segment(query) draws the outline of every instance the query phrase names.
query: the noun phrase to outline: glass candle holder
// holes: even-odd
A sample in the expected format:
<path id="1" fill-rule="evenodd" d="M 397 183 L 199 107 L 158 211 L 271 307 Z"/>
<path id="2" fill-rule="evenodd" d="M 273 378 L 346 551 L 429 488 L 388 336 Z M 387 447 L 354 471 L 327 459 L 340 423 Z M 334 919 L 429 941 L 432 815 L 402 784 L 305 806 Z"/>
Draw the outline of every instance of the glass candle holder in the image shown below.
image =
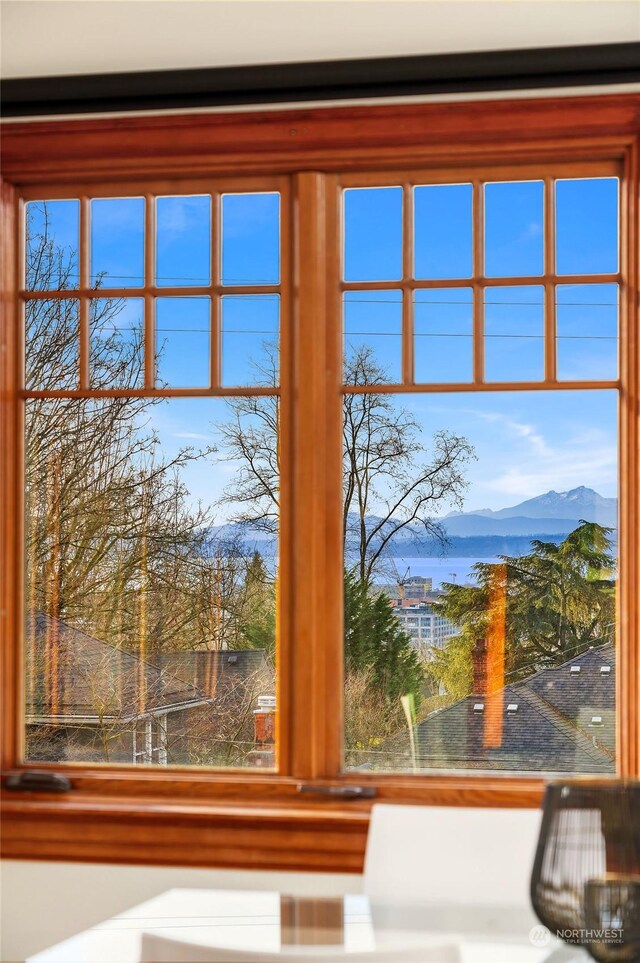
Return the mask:
<path id="1" fill-rule="evenodd" d="M 585 923 L 590 939 L 587 947 L 592 956 L 601 963 L 633 963 L 640 960 L 640 876 L 626 876 L 618 874 L 608 874 L 603 877 L 590 880 L 585 885 L 584 903 Z"/>
<path id="2" fill-rule="evenodd" d="M 640 782 L 620 780 L 576 780 L 549 785 L 545 796 L 541 829 L 531 881 L 531 896 L 533 907 L 539 919 L 553 934 L 568 943 L 583 946 L 596 959 L 605 963 L 619 961 L 640 961 L 637 942 L 640 875 Z M 622 935 L 602 937 L 601 930 L 623 930 Z"/>

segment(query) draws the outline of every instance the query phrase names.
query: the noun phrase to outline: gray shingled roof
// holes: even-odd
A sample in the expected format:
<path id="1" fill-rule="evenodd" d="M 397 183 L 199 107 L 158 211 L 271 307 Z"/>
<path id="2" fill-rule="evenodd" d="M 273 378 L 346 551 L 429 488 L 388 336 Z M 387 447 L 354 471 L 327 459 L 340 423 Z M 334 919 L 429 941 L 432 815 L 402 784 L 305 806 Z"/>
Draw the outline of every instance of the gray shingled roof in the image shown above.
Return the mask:
<path id="1" fill-rule="evenodd" d="M 615 656 L 613 644 L 609 643 L 602 646 L 592 648 L 559 666 L 542 670 L 520 684 L 538 696 L 546 705 L 570 720 L 573 725 L 591 733 L 596 739 L 598 745 L 613 752 L 615 748 Z M 593 727 L 592 720 L 594 716 L 602 717 L 602 727 Z M 580 666 L 580 673 L 571 673 L 571 666 Z M 600 670 L 604 666 L 610 666 L 610 672 L 604 675 Z"/>
<path id="2" fill-rule="evenodd" d="M 246 650 L 220 650 L 214 651 L 198 650 L 178 651 L 160 654 L 155 660 L 159 667 L 167 673 L 188 683 L 208 697 L 214 697 L 219 690 L 222 682 L 226 689 L 269 670 L 265 651 L 260 649 L 248 649 Z"/>
<path id="3" fill-rule="evenodd" d="M 35 615 L 35 645 L 28 647 L 37 654 L 31 656 L 27 673 L 27 699 L 29 715 L 37 717 L 81 717 L 122 718 L 181 704 L 186 706 L 202 700 L 202 695 L 188 682 L 129 652 L 118 648 L 64 622 L 40 612 Z"/>
<path id="4" fill-rule="evenodd" d="M 153 655 L 151 661 L 116 647 L 62 621 L 38 612 L 33 625 L 35 645 L 29 646 L 31 656 L 27 670 L 27 711 L 31 719 L 92 718 L 124 718 L 173 707 L 187 708 L 220 694 L 222 680 L 227 691 L 241 680 L 254 677 L 267 667 L 264 650 L 218 651 L 182 651 Z"/>
<path id="5" fill-rule="evenodd" d="M 531 771 L 542 773 L 614 773 L 615 721 L 614 703 L 615 683 L 613 645 L 607 644 L 584 652 L 560 666 L 543 670 L 492 695 L 471 695 L 430 715 L 416 727 L 415 736 L 418 766 L 422 768 Z M 402 733 L 387 741 L 380 753 L 379 764 L 408 769 L 412 765 L 408 734 Z M 600 670 L 602 665 L 611 665 L 611 672 L 604 676 Z M 592 724 L 593 716 L 600 717 L 602 723 Z M 571 672 L 571 666 L 580 666 L 580 673 Z M 481 704 L 483 710 L 473 708 Z M 509 706 L 518 706 L 510 712 Z"/>

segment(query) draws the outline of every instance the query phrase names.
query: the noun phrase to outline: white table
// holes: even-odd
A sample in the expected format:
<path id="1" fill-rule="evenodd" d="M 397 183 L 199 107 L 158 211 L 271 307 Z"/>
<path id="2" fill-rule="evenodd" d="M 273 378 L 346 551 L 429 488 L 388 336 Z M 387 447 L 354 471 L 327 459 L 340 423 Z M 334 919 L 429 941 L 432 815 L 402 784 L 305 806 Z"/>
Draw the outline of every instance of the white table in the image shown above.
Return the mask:
<path id="1" fill-rule="evenodd" d="M 590 958 L 583 951 L 567 948 L 553 938 L 545 947 L 533 946 L 529 932 L 538 924 L 530 910 L 516 908 L 500 909 L 477 906 L 441 906 L 415 907 L 370 904 L 364 895 L 351 895 L 338 899 L 292 898 L 273 892 L 190 889 L 174 889 L 156 897 L 29 958 L 25 963 L 139 963 L 141 932 L 155 931 L 171 937 L 223 947 L 277 951 L 285 944 L 303 943 L 309 947 L 311 957 L 320 951 L 310 946 L 319 943 L 344 946 L 346 963 L 350 951 L 456 941 L 461 946 L 464 963 L 584 963 Z M 322 923 L 332 927 L 323 934 Z"/>

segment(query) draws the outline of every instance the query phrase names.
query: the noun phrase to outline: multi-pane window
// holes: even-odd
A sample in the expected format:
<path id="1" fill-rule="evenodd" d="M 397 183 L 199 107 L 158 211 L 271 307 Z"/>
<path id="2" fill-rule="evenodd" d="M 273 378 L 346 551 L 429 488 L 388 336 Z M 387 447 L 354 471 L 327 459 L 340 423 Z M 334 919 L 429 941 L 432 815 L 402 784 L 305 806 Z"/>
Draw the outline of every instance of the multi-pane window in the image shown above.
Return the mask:
<path id="1" fill-rule="evenodd" d="M 329 311 L 320 324 L 342 328 L 342 383 L 332 396 L 342 418 L 343 548 L 314 579 L 344 583 L 344 667 L 338 658 L 326 670 L 336 682 L 344 668 L 344 711 L 330 775 L 405 772 L 613 773 L 616 769 L 615 632 L 618 575 L 619 183 L 608 164 L 586 176 L 557 176 L 552 169 L 414 173 L 405 176 L 343 175 L 334 198 L 342 212 L 325 237 L 328 261 L 341 249 L 340 277 L 326 276 L 340 298 L 340 318 Z M 24 208 L 24 328 L 25 760 L 277 769 L 276 732 L 287 732 L 286 759 L 315 752 L 320 729 L 275 719 L 300 702 L 307 583 L 287 598 L 298 630 L 281 638 L 283 551 L 292 574 L 308 548 L 298 534 L 279 549 L 280 518 L 331 527 L 329 501 L 313 501 L 311 489 L 293 484 L 308 436 L 289 440 L 301 378 L 330 379 L 320 353 L 296 354 L 306 319 L 288 324 L 288 304 L 306 292 L 289 264 L 289 180 L 285 177 L 217 185 L 181 182 L 122 195 L 114 188 L 87 196 L 28 198 Z M 284 644 L 291 673 L 283 695 L 276 676 L 276 653 Z M 321 325 L 308 342 L 319 347 L 327 332 Z M 341 627 L 332 614 L 326 646 Z M 339 445 L 326 457 L 338 467 Z"/>
<path id="2" fill-rule="evenodd" d="M 116 190 L 94 196 L 30 199 L 24 208 L 24 349 L 25 759 L 31 761 L 276 768 L 275 732 L 279 499 L 279 340 L 283 263 L 280 242 L 283 199 L 278 181 L 256 186 L 241 183 L 205 189 L 120 196 Z M 265 485 L 257 492 L 248 460 Z"/>
<path id="3" fill-rule="evenodd" d="M 615 382 L 618 376 L 619 183 L 616 177 L 556 179 L 547 177 L 529 181 L 482 181 L 375 187 L 348 186 L 344 191 L 343 293 L 347 373 L 346 384 L 357 383 L 358 374 L 349 369 L 350 360 L 362 346 L 383 363 L 389 384 L 447 385 L 482 385 L 524 383 L 552 385 L 558 381 Z"/>
<path id="4" fill-rule="evenodd" d="M 42 769 L 64 794 L 6 792 L 2 840 L 8 856 L 123 860 L 275 868 L 361 870 L 370 799 L 452 805 L 538 806 L 548 774 L 592 773 L 636 778 L 639 771 L 638 591 L 640 507 L 638 305 L 638 98 L 627 94 L 274 111 L 23 121 L 3 126 L 0 462 L 2 561 L 3 772 L 18 789 Z"/>
<path id="5" fill-rule="evenodd" d="M 619 181 L 608 174 L 558 178 L 547 170 L 525 178 L 506 168 L 504 173 L 430 179 L 419 174 L 393 179 L 347 175 L 342 180 L 343 445 L 345 621 L 345 768 L 351 772 L 505 771 L 515 773 L 616 773 L 615 681 L 616 591 L 618 576 Z"/>

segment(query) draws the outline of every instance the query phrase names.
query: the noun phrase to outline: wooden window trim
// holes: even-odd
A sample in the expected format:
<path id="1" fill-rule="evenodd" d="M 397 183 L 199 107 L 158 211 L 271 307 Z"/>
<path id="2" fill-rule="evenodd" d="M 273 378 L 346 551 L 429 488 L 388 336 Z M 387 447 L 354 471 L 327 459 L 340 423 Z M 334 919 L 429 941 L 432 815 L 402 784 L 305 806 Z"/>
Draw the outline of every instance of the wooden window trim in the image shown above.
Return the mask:
<path id="1" fill-rule="evenodd" d="M 340 507 L 341 346 L 337 289 L 339 251 L 325 241 L 336 233 L 338 185 L 370 175 L 375 182 L 395 171 L 487 168 L 508 162 L 522 172 L 543 166 L 574 173 L 607 163 L 622 169 L 622 291 L 620 464 L 623 517 L 619 546 L 626 560 L 618 598 L 622 614 L 617 698 L 620 772 L 631 777 L 640 774 L 639 532 L 640 524 L 638 277 L 638 181 L 640 146 L 640 94 L 593 97 L 213 114 L 5 123 L 3 130 L 2 232 L 2 473 L 3 703 L 2 774 L 28 768 L 18 764 L 19 657 L 16 645 L 19 607 L 16 559 L 21 556 L 15 506 L 19 480 L 18 329 L 16 260 L 19 198 L 33 196 L 46 184 L 48 196 L 82 195 L 107 179 L 124 187 L 145 182 L 148 190 L 179 192 L 181 181 L 211 183 L 211 177 L 290 178 L 292 215 L 283 232 L 294 279 L 282 317 L 291 319 L 291 337 L 284 337 L 282 398 L 290 398 L 290 411 L 283 419 L 283 445 L 296 454 L 285 497 L 292 524 L 281 532 L 285 563 L 282 608 L 286 637 L 296 638 L 296 652 L 280 652 L 280 699 L 291 711 L 280 715 L 281 776 L 246 772 L 132 772 L 130 768 L 65 765 L 75 790 L 66 796 L 3 792 L 2 853 L 11 857 L 356 871 L 361 867 L 368 819 L 368 803 L 299 796 L 298 782 L 333 785 L 339 772 L 341 687 L 335 671 L 342 658 L 341 618 Z M 542 779 L 509 776 L 438 775 L 419 777 L 357 773 L 340 776 L 341 785 L 376 783 L 379 799 L 450 805 L 537 806 L 544 788 Z M 305 598 L 304 620 L 294 606 L 294 598 Z M 311 350 L 317 362 L 308 370 L 303 366 Z"/>

